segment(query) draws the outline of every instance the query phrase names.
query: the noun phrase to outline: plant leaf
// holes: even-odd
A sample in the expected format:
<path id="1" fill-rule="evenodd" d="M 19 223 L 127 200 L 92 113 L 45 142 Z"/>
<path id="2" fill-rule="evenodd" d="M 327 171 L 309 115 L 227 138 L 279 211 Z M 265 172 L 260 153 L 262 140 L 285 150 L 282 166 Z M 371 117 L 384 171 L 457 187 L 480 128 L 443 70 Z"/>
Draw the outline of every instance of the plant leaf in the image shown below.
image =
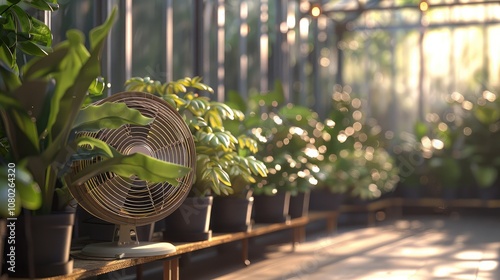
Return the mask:
<path id="1" fill-rule="evenodd" d="M 72 129 L 74 121 L 85 99 L 88 88 L 95 78 L 100 75 L 100 54 L 105 41 L 102 38 L 91 52 L 90 57 L 85 63 L 79 72 L 77 77 L 70 81 L 65 81 L 65 83 L 70 83 L 73 85 L 65 91 L 59 103 L 59 108 L 56 120 L 50 132 L 54 139 L 52 145 L 48 147 L 43 156 L 48 159 L 52 159 L 56 157 L 60 149 L 58 147 L 64 146 Z M 113 21 L 115 15 L 117 11 L 116 7 L 115 7 L 106 22 Z M 106 26 L 110 27 L 110 25 L 105 23 Z M 78 53 L 74 53 L 73 55 L 78 55 Z M 60 79 L 65 78 L 62 75 Z M 84 47 L 83 45 L 78 47 Z"/>
<path id="2" fill-rule="evenodd" d="M 160 160 L 140 153 L 136 153 L 124 156 L 109 146 L 113 154 L 112 158 L 105 159 L 84 167 L 79 173 L 70 176 L 68 183 L 76 185 L 81 185 L 94 176 L 106 172 L 113 172 L 120 176 L 128 178 L 132 176 L 136 176 L 143 180 L 154 183 L 167 182 L 175 186 L 178 185 L 177 179 L 189 173 L 192 168 L 177 164 Z M 97 144 L 100 140 L 94 138 L 95 142 L 86 138 L 85 144 L 92 143 L 93 149 L 101 150 L 102 144 Z"/>
<path id="3" fill-rule="evenodd" d="M 153 120 L 153 118 L 149 118 L 142 115 L 138 110 L 130 108 L 124 103 L 115 103 L 107 102 L 100 105 L 90 105 L 79 111 L 77 116 L 73 125 L 73 130 L 80 131 L 84 130 L 89 131 L 99 130 L 104 128 L 111 129 L 115 129 L 125 124 L 140 125 L 149 125 Z"/>

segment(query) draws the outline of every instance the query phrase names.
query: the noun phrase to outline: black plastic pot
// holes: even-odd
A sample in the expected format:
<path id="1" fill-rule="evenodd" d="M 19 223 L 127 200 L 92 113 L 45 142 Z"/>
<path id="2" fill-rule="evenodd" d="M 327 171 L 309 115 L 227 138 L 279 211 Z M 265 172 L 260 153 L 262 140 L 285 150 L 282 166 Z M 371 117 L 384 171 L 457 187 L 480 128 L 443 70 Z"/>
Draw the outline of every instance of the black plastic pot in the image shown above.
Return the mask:
<path id="1" fill-rule="evenodd" d="M 280 223 L 288 221 L 290 218 L 289 214 L 290 196 L 291 196 L 290 192 L 278 192 L 277 194 L 272 196 L 262 195 L 254 195 L 254 201 L 253 218 L 256 223 Z"/>
<path id="2" fill-rule="evenodd" d="M 75 217 L 75 213 L 59 213 L 55 214 L 31 216 L 21 215 L 15 222 L 15 272 L 7 271 L 9 277 L 23 278 L 32 277 L 39 278 L 56 276 L 70 274 L 73 269 L 73 259 L 70 258 L 70 252 L 72 233 Z M 3 256 L 8 256 L 10 250 L 10 246 L 5 246 L 6 254 Z M 12 221 L 8 221 L 8 227 Z"/>
<path id="3" fill-rule="evenodd" d="M 497 199 L 500 192 L 498 186 L 494 185 L 496 186 L 484 187 L 479 187 L 477 188 L 478 198 L 482 200 L 492 200 Z"/>
<path id="4" fill-rule="evenodd" d="M 6 224 L 6 220 L 2 218 L 0 220 L 0 252 L 4 252 L 4 239 L 6 235 L 7 231 Z M 3 258 L 5 254 L 2 253 L 0 256 L 0 279 L 4 279 L 3 275 L 2 277 L 2 272 Z"/>
<path id="5" fill-rule="evenodd" d="M 211 222 L 211 229 L 215 232 L 245 232 L 251 230 L 251 216 L 254 199 L 253 197 L 245 198 L 228 196 L 230 197 L 215 197 L 213 203 Z"/>
<path id="6" fill-rule="evenodd" d="M 210 224 L 211 211 L 213 202 L 213 197 L 209 196 L 210 197 L 190 197 L 186 198 L 180 207 L 170 215 L 164 219 L 165 225 L 164 238 L 166 241 L 189 242 L 208 240 L 212 237 L 212 232 L 209 228 Z"/>
<path id="7" fill-rule="evenodd" d="M 345 194 L 333 193 L 326 189 L 315 189 L 311 190 L 310 197 L 309 210 L 320 211 L 337 211 L 341 205 L 344 200 Z"/>
<path id="8" fill-rule="evenodd" d="M 292 195 L 290 198 L 289 214 L 292 219 L 297 218 L 304 217 L 308 215 L 309 206 L 310 198 L 310 191 L 306 191 L 308 192 L 301 192 L 294 196 Z"/>

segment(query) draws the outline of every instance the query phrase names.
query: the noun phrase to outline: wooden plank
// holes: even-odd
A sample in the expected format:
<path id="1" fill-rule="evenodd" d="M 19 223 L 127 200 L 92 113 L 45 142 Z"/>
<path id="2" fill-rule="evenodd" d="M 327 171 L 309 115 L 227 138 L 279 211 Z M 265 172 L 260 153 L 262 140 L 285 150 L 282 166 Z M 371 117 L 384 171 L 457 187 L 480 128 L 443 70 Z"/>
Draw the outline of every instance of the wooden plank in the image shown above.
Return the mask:
<path id="1" fill-rule="evenodd" d="M 326 222 L 327 233 L 332 233 L 336 231 L 337 227 L 337 221 L 339 213 L 339 211 L 309 211 L 308 216 L 309 222 L 321 220 L 325 220 Z"/>
<path id="2" fill-rule="evenodd" d="M 305 226 L 309 221 L 307 217 L 300 217 L 302 218 L 293 219 L 285 223 L 265 224 L 258 224 L 254 225 L 251 231 L 247 232 L 228 233 L 220 234 L 214 234 L 210 240 L 186 243 L 173 243 L 176 247 L 176 251 L 172 253 L 163 255 L 135 258 L 115 260 L 97 260 L 75 259 L 73 272 L 69 275 L 45 278 L 37 278 L 40 280 L 51 280 L 82 279 L 108 273 L 130 267 L 132 267 L 159 260 L 164 260 L 168 262 L 168 258 L 176 259 L 181 255 L 187 253 L 227 243 L 246 239 L 282 230 Z M 78 256 L 79 252 L 77 251 L 72 254 Z M 174 273 L 178 273 L 173 269 Z"/>
<path id="3" fill-rule="evenodd" d="M 447 200 L 439 198 L 421 198 L 417 199 L 405 199 L 401 201 L 401 206 L 408 207 L 441 207 L 448 208 L 446 207 L 465 208 L 500 208 L 500 200 L 492 200 L 470 199 L 455 199 Z"/>
<path id="4" fill-rule="evenodd" d="M 394 205 L 394 201 L 393 198 L 384 198 L 386 199 L 382 199 L 374 201 L 368 202 L 365 204 L 344 204 L 340 206 L 340 212 L 360 212 L 369 211 L 371 212 L 388 208 L 392 207 Z"/>
<path id="5" fill-rule="evenodd" d="M 178 260 L 179 256 L 183 254 L 239 240 L 246 240 L 249 238 L 264 235 L 269 233 L 287 229 L 294 229 L 294 242 L 303 238 L 299 237 L 302 228 L 310 222 L 325 219 L 327 223 L 327 227 L 328 231 L 333 232 L 336 228 L 336 224 L 339 211 L 310 211 L 308 217 L 293 219 L 287 223 L 265 224 L 258 224 L 254 225 L 251 231 L 225 234 L 214 234 L 211 240 L 187 243 L 174 243 L 177 250 L 170 254 L 146 257 L 128 259 L 112 260 L 86 260 L 75 258 L 73 274 L 55 277 L 39 278 L 41 280 L 82 279 L 108 273 L 130 267 L 139 266 L 146 263 L 162 260 L 170 265 L 174 265 Z M 358 211 L 367 211 L 369 215 L 378 210 L 396 207 L 466 207 L 500 208 L 500 200 L 461 199 L 451 200 L 445 200 L 438 198 L 406 199 L 395 198 L 390 198 L 372 202 L 366 205 L 343 205 L 339 212 Z M 171 273 L 178 273 L 178 268 L 171 268 Z M 72 252 L 74 256 L 78 256 L 78 252 Z"/>

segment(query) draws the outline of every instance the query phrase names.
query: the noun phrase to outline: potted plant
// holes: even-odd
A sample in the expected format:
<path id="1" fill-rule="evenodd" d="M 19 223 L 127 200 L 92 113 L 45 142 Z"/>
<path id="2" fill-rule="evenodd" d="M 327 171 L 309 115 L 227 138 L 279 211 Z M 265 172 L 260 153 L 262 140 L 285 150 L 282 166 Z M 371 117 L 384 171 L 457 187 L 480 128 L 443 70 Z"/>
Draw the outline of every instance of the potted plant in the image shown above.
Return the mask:
<path id="1" fill-rule="evenodd" d="M 399 174 L 400 180 L 396 189 L 400 197 L 414 200 L 425 196 L 425 192 L 429 179 L 427 168 L 428 164 L 428 153 L 424 152 L 421 140 L 417 135 L 424 135 L 427 129 L 422 122 L 416 122 L 414 132 L 404 132 L 398 135 L 397 143 L 394 146 L 393 150 L 395 154 L 395 163 L 399 170 Z"/>
<path id="2" fill-rule="evenodd" d="M 500 192 L 498 184 L 496 185 L 500 168 L 500 150 L 497 144 L 500 139 L 500 131 L 498 127 L 498 121 L 500 118 L 500 100 L 495 92 L 489 90 L 485 90 L 480 93 L 467 96 L 462 95 L 456 92 L 450 94 L 448 101 L 452 104 L 455 111 L 455 115 L 461 122 L 460 131 L 461 135 L 464 139 L 463 144 L 463 151 L 464 157 L 467 161 L 467 169 L 474 179 L 474 184 L 476 188 L 476 195 L 482 199 L 493 199 L 497 198 Z"/>
<path id="3" fill-rule="evenodd" d="M 332 119 L 326 119 L 322 121 L 317 121 L 315 125 L 314 135 L 316 135 L 317 156 L 310 161 L 315 165 L 313 172 L 316 182 L 312 187 L 310 194 L 310 200 L 309 209 L 319 211 L 337 211 L 346 195 L 349 190 L 348 183 L 348 176 L 341 176 L 346 174 L 339 173 L 340 168 L 343 164 L 343 160 L 337 156 L 338 152 L 335 138 L 332 134 L 336 124 Z"/>
<path id="4" fill-rule="evenodd" d="M 21 212 L 21 208 L 33 210 L 40 208 L 41 198 L 39 186 L 34 182 L 30 173 L 21 166 L 15 166 L 15 164 L 8 162 L 3 162 L 1 170 L 0 199 L 5 202 L 0 208 L 0 252 L 2 252 L 0 259 L 0 279 L 4 279 L 2 275 L 3 271 L 2 266 L 4 263 L 4 256 L 6 257 L 5 262 L 9 266 L 5 267 L 5 271 L 16 269 L 11 267 L 15 264 L 15 251 L 15 247 L 13 239 L 4 239 L 7 234 L 11 235 L 11 232 L 15 233 L 15 229 L 11 226 L 7 227 L 7 218 L 15 224 L 16 218 Z M 3 154 L 1 159 L 4 159 L 9 155 Z M 6 250 L 4 251 L 4 245 Z"/>
<path id="5" fill-rule="evenodd" d="M 127 81 L 126 88 L 130 90 L 146 91 L 160 96 L 179 111 L 192 131 L 195 141 L 197 156 L 196 176 L 189 196 L 181 207 L 166 219 L 166 227 L 165 235 L 172 240 L 192 241 L 209 239 L 211 235 L 210 224 L 211 210 L 214 196 L 228 196 L 242 191 L 244 187 L 238 186 L 234 187 L 233 182 L 253 180 L 253 176 L 265 176 L 265 169 L 247 152 L 255 148 L 252 142 L 242 136 L 238 138 L 225 128 L 225 120 L 231 119 L 239 121 L 244 120 L 243 112 L 234 109 L 223 103 L 214 101 L 204 95 L 214 93 L 210 87 L 202 83 L 200 77 L 186 78 L 180 80 L 163 83 L 146 78 L 133 78 Z M 196 222 L 200 217 L 200 225 Z"/>
<path id="6" fill-rule="evenodd" d="M 453 199 L 458 197 L 460 191 L 464 191 L 466 186 L 463 185 L 467 179 L 465 175 L 471 175 L 465 170 L 469 168 L 465 164 L 468 157 L 467 152 L 464 145 L 466 138 L 464 134 L 463 119 L 455 114 L 454 106 L 450 106 L 443 109 L 439 114 L 435 113 L 428 114 L 426 118 L 426 122 L 417 121 L 415 125 L 414 133 L 421 151 L 423 167 L 426 173 L 428 180 L 428 191 L 430 195 L 439 196 L 448 199 Z"/>
<path id="7" fill-rule="evenodd" d="M 392 192 L 398 180 L 398 169 L 392 156 L 385 150 L 380 128 L 373 119 L 366 120 L 361 110 L 361 99 L 351 97 L 349 93 L 336 91 L 332 95 L 333 109 L 327 119 L 322 122 L 322 136 L 318 138 L 321 156 L 319 162 L 314 162 L 319 166 L 316 176 L 319 182 L 317 185 L 318 189 L 325 188 L 333 193 L 345 193 L 344 202 L 360 200 L 364 201 L 379 198 L 383 193 Z M 312 209 L 317 204 L 326 204 L 322 202 L 311 201 Z"/>
<path id="8" fill-rule="evenodd" d="M 223 167 L 229 176 L 231 185 L 231 191 L 227 194 L 214 197 L 214 203 L 212 211 L 213 217 L 211 227 L 215 232 L 228 232 L 249 231 L 251 228 L 251 218 L 254 200 L 252 184 L 255 184 L 259 178 L 265 178 L 267 175 L 267 169 L 265 163 L 259 158 L 255 158 L 258 151 L 258 143 L 254 136 L 244 125 L 244 120 L 226 120 L 224 122 L 224 127 L 234 135 L 237 135 L 238 143 L 232 151 L 226 151 L 222 157 Z M 234 108 L 230 102 L 226 103 Z"/>
<path id="9" fill-rule="evenodd" d="M 292 213 L 294 218 L 307 214 L 310 184 L 315 182 L 310 169 L 314 166 L 309 163 L 310 154 L 315 148 L 313 141 L 312 128 L 310 124 L 315 115 L 310 109 L 292 104 L 284 105 L 283 90 L 278 82 L 273 91 L 264 94 L 260 93 L 253 93 L 247 102 L 238 99 L 236 94 L 230 95 L 230 102 L 236 104 L 248 115 L 243 127 L 252 132 L 259 142 L 258 156 L 263 160 L 269 172 L 267 177 L 253 185 L 254 199 L 254 221 L 259 222 L 283 222 L 289 219 Z M 294 210 L 290 214 L 290 202 Z"/>
<path id="10" fill-rule="evenodd" d="M 228 153 L 223 157 L 224 163 L 224 169 L 229 175 L 232 191 L 226 195 L 222 195 L 214 197 L 214 202 L 212 211 L 213 217 L 211 221 L 211 228 L 216 232 L 230 232 L 249 231 L 251 228 L 251 216 L 254 202 L 253 191 L 250 185 L 256 183 L 256 177 L 267 177 L 267 170 L 265 164 L 253 155 L 257 150 L 257 144 L 253 138 L 243 134 L 238 136 L 238 144 L 235 151 Z"/>
<path id="11" fill-rule="evenodd" d="M 4 131 L 9 140 L 10 147 L 9 151 L 13 163 L 26 168 L 32 175 L 34 181 L 40 186 L 41 204 L 39 208 L 33 211 L 24 211 L 20 217 L 17 229 L 27 235 L 18 234 L 16 242 L 16 251 L 18 258 L 16 276 L 25 277 L 43 277 L 66 274 L 72 271 L 72 261 L 69 254 L 74 213 L 61 212 L 72 198 L 65 180 L 60 180 L 69 171 L 72 161 L 100 156 L 101 162 L 95 165 L 90 165 L 79 173 L 71 175 L 71 183 L 77 187 L 91 177 L 107 171 L 123 176 L 137 175 L 142 179 L 156 182 L 168 180 L 170 176 L 160 176 L 156 173 L 157 169 L 173 167 L 171 163 L 161 163 L 142 154 L 122 155 L 104 142 L 90 137 L 75 137 L 78 131 L 98 130 L 103 127 L 113 129 L 125 124 L 146 125 L 152 120 L 121 104 L 108 104 L 101 106 L 90 105 L 82 109 L 90 89 L 100 75 L 99 58 L 103 44 L 116 16 L 116 8 L 107 20 L 102 26 L 94 28 L 90 33 L 90 51 L 85 47 L 83 34 L 75 29 L 67 32 L 67 40 L 57 45 L 51 53 L 46 56 L 31 59 L 21 70 L 21 78 L 10 68 L 2 64 L 0 102 Z M 145 170 L 140 162 L 156 163 L 154 170 Z M 60 245 L 60 255 L 56 255 L 56 245 Z M 179 172 L 188 172 L 177 165 Z M 62 183 L 62 187 L 57 187 L 58 182 Z M 28 260 L 24 264 L 21 260 Z M 135 168 L 131 169 L 131 163 Z"/>

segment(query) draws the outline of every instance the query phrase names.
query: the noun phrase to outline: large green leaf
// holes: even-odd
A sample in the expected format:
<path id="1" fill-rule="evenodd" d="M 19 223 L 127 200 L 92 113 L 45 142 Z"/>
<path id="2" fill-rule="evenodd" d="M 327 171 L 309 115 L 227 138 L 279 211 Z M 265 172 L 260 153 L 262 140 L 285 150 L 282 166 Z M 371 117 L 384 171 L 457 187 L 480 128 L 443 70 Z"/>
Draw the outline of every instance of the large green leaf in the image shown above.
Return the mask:
<path id="1" fill-rule="evenodd" d="M 7 64 L 3 57 L 2 51 L 5 46 L 0 42 L 0 91 L 10 92 L 14 90 L 16 88 L 21 85 L 21 82 L 18 75 L 17 68 L 16 70 Z"/>
<path id="2" fill-rule="evenodd" d="M 36 126 L 29 115 L 28 116 L 23 106 L 11 95 L 0 93 L 0 106 L 2 114 L 3 123 L 3 127 L 8 138 L 13 157 L 17 160 L 26 156 L 37 154 L 39 151 L 39 140 Z"/>
<path id="3" fill-rule="evenodd" d="M 5 202 L 0 204 L 0 217 L 10 217 L 19 215 L 22 207 L 26 209 L 35 210 L 39 208 L 42 202 L 40 190 L 38 186 L 34 181 L 30 173 L 21 166 L 18 165 L 9 172 L 9 168 L 5 166 L 1 167 L 0 182 L 0 199 Z M 7 202 L 10 196 L 12 199 L 13 191 L 15 195 L 15 199 L 17 203 L 13 203 L 14 209 L 14 213 L 11 213 Z M 14 178 L 11 174 L 15 174 Z"/>
<path id="4" fill-rule="evenodd" d="M 92 29 L 89 34 L 90 46 L 91 51 L 98 50 L 99 52 L 102 47 L 101 45 L 102 45 L 110 31 L 113 25 L 116 20 L 117 15 L 117 11 L 116 7 L 115 7 L 107 19 L 103 24 Z"/>
<path id="5" fill-rule="evenodd" d="M 54 139 L 52 144 L 46 151 L 44 157 L 50 159 L 55 158 L 60 148 L 65 145 L 73 126 L 73 123 L 85 99 L 87 90 L 96 77 L 100 76 L 100 56 L 102 48 L 104 44 L 104 39 L 102 39 L 91 52 L 90 57 L 85 63 L 78 74 L 77 78 L 72 81 L 72 85 L 63 95 L 60 100 L 59 108 L 55 123 L 52 128 L 51 134 Z M 111 26 L 106 22 L 114 22 L 117 11 L 115 7 L 105 23 L 106 26 Z M 61 75 L 60 78 L 63 79 L 65 75 Z"/>
<path id="6" fill-rule="evenodd" d="M 32 7 L 42 10 L 53 11 L 55 11 L 59 9 L 59 5 L 56 0 L 23 0 L 23 2 L 31 6 Z"/>
<path id="7" fill-rule="evenodd" d="M 47 79 L 51 73 L 58 71 L 59 66 L 61 62 L 66 56 L 69 51 L 70 45 L 66 42 L 62 42 L 64 43 L 59 44 L 49 56 L 41 57 L 34 58 L 24 65 L 22 70 L 23 72 L 23 80 L 43 79 Z"/>
<path id="8" fill-rule="evenodd" d="M 94 176 L 106 172 L 112 172 L 123 177 L 127 177 L 136 176 L 142 180 L 153 182 L 167 182 L 173 185 L 178 185 L 177 179 L 187 174 L 192 168 L 181 165 L 160 160 L 140 153 L 136 153 L 128 155 L 121 154 L 114 149 L 110 147 L 102 141 L 90 137 L 80 143 L 97 150 L 102 150 L 102 154 L 112 154 L 112 158 L 106 158 L 93 164 L 87 166 L 76 174 L 69 177 L 69 183 L 76 185 L 81 185 Z"/>
<path id="9" fill-rule="evenodd" d="M 138 110 L 130 108 L 124 103 L 115 103 L 107 102 L 100 105 L 90 105 L 85 108 L 80 110 L 73 125 L 73 130 L 78 131 L 91 131 L 105 128 L 110 129 L 115 129 L 125 124 L 142 125 L 149 125 L 153 120 L 153 118 L 149 118 L 142 115 Z"/>

